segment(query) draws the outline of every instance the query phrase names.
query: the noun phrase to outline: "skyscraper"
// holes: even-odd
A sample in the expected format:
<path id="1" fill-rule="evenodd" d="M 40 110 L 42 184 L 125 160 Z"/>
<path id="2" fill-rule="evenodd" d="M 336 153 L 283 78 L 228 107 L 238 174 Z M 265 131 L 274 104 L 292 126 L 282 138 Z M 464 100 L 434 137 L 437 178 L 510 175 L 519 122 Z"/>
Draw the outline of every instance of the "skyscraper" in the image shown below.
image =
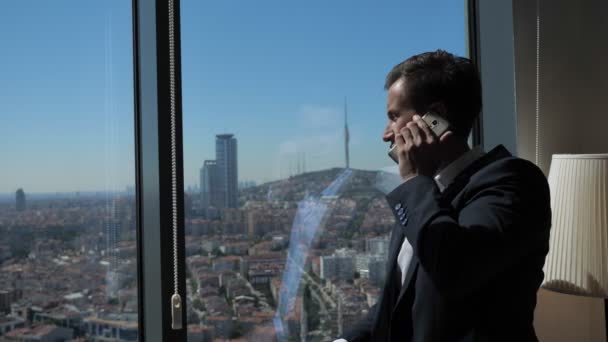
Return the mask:
<path id="1" fill-rule="evenodd" d="M 349 147 L 349 133 L 347 119 L 347 105 L 346 98 L 345 96 L 344 111 L 344 116 L 345 120 L 344 125 L 344 132 L 345 148 L 345 152 L 346 168 L 350 168 Z"/>
<path id="2" fill-rule="evenodd" d="M 206 208 L 211 206 L 217 208 L 237 208 L 238 184 L 237 147 L 237 142 L 232 134 L 221 134 L 216 136 L 216 156 L 215 160 L 205 160 L 200 172 L 201 207 Z"/>
<path id="3" fill-rule="evenodd" d="M 219 194 L 219 200 L 221 204 L 220 208 L 237 208 L 238 182 L 237 153 L 237 141 L 232 134 L 220 134 L 216 136 L 216 158 L 218 174 L 218 180 L 220 185 Z"/>
<path id="4" fill-rule="evenodd" d="M 218 208 L 221 204 L 218 197 L 220 185 L 218 178 L 218 170 L 216 160 L 205 160 L 203 166 L 200 170 L 200 182 L 201 204 L 201 208 L 207 208 L 211 206 Z"/>
<path id="5" fill-rule="evenodd" d="M 19 211 L 24 211 L 26 207 L 26 199 L 24 191 L 21 188 L 16 191 L 16 210 Z"/>

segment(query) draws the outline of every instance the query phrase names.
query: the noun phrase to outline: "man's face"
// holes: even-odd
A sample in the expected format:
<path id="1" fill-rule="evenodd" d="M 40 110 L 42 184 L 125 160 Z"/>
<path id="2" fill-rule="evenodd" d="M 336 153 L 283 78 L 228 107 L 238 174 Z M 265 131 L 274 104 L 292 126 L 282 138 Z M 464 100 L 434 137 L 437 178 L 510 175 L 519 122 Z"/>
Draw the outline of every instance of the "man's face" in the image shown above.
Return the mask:
<path id="1" fill-rule="evenodd" d="M 407 100 L 408 96 L 407 92 L 406 81 L 402 78 L 393 83 L 388 90 L 387 103 L 387 113 L 388 121 L 382 137 L 383 141 L 390 142 L 392 147 L 395 140 L 395 134 L 399 132 L 401 128 L 405 127 L 408 122 L 412 121 L 413 117 L 416 113 L 413 109 L 409 108 Z"/>

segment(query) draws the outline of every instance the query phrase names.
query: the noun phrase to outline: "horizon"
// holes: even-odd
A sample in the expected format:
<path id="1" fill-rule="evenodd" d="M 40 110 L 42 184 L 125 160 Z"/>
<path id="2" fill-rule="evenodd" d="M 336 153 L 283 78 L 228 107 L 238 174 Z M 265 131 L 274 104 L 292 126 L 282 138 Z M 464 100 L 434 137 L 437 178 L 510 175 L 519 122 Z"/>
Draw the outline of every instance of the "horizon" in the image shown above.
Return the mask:
<path id="1" fill-rule="evenodd" d="M 12 192 L 0 192 L 0 200 L 8 198 L 15 199 L 16 192 L 18 189 L 22 189 L 27 197 L 30 196 L 63 196 L 67 195 L 74 196 L 78 195 L 82 196 L 86 196 L 110 193 L 111 194 L 131 194 L 131 192 L 136 190 L 134 185 L 129 185 L 121 190 L 110 190 L 98 189 L 58 191 L 38 192 L 29 192 L 24 187 L 18 188 Z M 331 168 L 317 170 L 313 170 L 291 175 L 286 178 L 282 178 L 262 183 L 256 183 L 253 187 L 261 187 L 268 184 L 313 173 L 324 172 L 336 169 L 341 170 L 347 169 L 344 167 L 329 167 Z M 397 166 L 392 166 L 381 169 L 371 170 L 352 168 L 349 169 L 356 171 L 398 174 Z M 184 193 L 199 193 L 200 191 L 188 191 L 188 189 L 197 188 L 198 184 L 191 184 L 189 185 L 184 185 Z M 239 183 L 246 182 L 250 182 L 250 180 L 239 180 Z M 126 189 L 130 187 L 133 189 Z"/>

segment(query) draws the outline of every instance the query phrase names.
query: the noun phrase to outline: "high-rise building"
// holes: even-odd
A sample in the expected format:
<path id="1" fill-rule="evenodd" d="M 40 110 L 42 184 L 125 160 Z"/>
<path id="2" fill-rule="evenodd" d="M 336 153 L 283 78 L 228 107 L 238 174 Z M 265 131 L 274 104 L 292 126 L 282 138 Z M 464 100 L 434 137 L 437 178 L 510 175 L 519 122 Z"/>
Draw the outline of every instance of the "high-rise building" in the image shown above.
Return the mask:
<path id="1" fill-rule="evenodd" d="M 322 256 L 320 259 L 320 277 L 323 279 L 334 279 L 349 280 L 353 279 L 354 273 L 355 272 L 354 257 L 352 256 L 341 256 L 333 255 L 331 256 Z"/>
<path id="2" fill-rule="evenodd" d="M 237 141 L 232 134 L 220 134 L 216 136 L 216 156 L 215 160 L 205 160 L 203 166 L 200 171 L 201 208 L 205 208 L 214 207 L 218 209 L 229 208 L 237 208 L 238 188 L 237 144 Z"/>
<path id="3" fill-rule="evenodd" d="M 218 169 L 217 165 L 216 160 L 205 160 L 203 166 L 200 170 L 200 184 L 201 204 L 201 208 L 207 208 L 211 206 L 216 207 L 216 208 L 222 204 L 218 198 L 220 185 L 219 180 Z"/>
<path id="4" fill-rule="evenodd" d="M 26 199 L 24 191 L 21 188 L 16 191 L 16 210 L 19 211 L 24 211 L 26 207 Z"/>
<path id="5" fill-rule="evenodd" d="M 216 136 L 216 159 L 218 174 L 218 179 L 220 187 L 218 196 L 221 204 L 220 208 L 237 208 L 238 184 L 237 151 L 237 141 L 232 134 L 220 134 Z"/>
<path id="6" fill-rule="evenodd" d="M 354 251 L 345 249 L 338 249 L 330 256 L 320 256 L 320 277 L 323 279 L 337 279 L 348 280 L 353 279 L 355 268 L 355 257 L 356 253 Z"/>

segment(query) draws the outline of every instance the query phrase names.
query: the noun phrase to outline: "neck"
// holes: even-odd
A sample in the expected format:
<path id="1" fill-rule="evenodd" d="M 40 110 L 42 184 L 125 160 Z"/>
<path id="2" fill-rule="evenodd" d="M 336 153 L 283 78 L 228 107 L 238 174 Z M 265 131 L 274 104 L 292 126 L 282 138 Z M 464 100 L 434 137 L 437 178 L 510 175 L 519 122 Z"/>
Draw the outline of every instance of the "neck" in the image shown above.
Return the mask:
<path id="1" fill-rule="evenodd" d="M 469 146 L 466 140 L 460 139 L 454 139 L 454 141 L 449 143 L 444 146 L 442 153 L 441 159 L 438 164 L 437 173 L 441 172 L 443 169 L 456 160 L 464 154 L 470 150 Z"/>

